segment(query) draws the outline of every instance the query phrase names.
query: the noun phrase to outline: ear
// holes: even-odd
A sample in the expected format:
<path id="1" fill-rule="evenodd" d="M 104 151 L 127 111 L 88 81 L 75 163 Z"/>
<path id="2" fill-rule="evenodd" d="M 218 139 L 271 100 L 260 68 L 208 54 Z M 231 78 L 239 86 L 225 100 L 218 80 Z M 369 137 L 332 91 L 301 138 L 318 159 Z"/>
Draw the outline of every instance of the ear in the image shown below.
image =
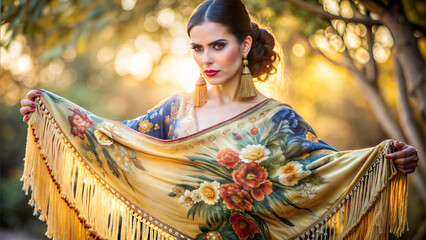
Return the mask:
<path id="1" fill-rule="evenodd" d="M 247 56 L 249 52 L 250 52 L 252 44 L 253 39 L 252 38 L 249 34 L 243 41 L 241 44 L 240 49 L 242 55 L 247 54 Z"/>

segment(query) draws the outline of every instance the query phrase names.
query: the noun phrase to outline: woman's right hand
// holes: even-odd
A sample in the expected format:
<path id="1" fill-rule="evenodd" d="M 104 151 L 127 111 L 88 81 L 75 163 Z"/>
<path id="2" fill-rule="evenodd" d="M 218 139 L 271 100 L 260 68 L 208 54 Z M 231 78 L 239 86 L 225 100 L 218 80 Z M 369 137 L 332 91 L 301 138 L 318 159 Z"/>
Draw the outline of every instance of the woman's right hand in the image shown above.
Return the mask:
<path id="1" fill-rule="evenodd" d="M 42 92 L 39 90 L 31 90 L 27 93 L 26 98 L 21 100 L 21 105 L 22 107 L 20 109 L 21 114 L 24 116 L 23 119 L 24 122 L 28 122 L 30 118 L 29 115 L 31 113 L 35 111 L 35 106 L 36 108 L 37 104 L 34 100 L 41 95 Z"/>

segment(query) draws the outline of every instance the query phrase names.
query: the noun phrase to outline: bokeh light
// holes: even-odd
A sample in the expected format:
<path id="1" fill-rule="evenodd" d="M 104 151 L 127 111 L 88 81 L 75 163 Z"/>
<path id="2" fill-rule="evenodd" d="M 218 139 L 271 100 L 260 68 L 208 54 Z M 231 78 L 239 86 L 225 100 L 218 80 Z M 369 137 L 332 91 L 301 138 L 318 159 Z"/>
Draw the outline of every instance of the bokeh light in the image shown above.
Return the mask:
<path id="1" fill-rule="evenodd" d="M 293 45 L 292 50 L 293 54 L 298 57 L 302 57 L 305 53 L 305 48 L 302 44 L 298 43 L 297 43 Z"/>

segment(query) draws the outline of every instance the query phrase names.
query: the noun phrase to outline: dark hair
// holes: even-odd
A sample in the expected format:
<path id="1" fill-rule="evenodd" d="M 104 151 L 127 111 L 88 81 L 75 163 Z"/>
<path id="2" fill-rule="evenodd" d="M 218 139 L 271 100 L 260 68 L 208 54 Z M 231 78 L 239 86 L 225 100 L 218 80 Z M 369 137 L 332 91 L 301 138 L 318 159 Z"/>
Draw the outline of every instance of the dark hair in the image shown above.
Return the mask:
<path id="1" fill-rule="evenodd" d="M 275 45 L 275 39 L 270 32 L 263 28 L 260 28 L 256 23 L 252 22 L 245 4 L 240 0 L 207 0 L 199 5 L 192 14 L 187 25 L 187 32 L 189 37 L 191 29 L 195 26 L 207 21 L 219 23 L 225 26 L 230 33 L 234 35 L 239 43 L 242 43 L 249 34 L 253 38 L 252 46 L 247 58 L 249 62 L 249 67 L 253 76 L 259 80 L 266 81 L 270 75 L 275 74 L 277 69 L 273 64 L 278 59 L 280 59 L 279 55 L 273 50 Z"/>

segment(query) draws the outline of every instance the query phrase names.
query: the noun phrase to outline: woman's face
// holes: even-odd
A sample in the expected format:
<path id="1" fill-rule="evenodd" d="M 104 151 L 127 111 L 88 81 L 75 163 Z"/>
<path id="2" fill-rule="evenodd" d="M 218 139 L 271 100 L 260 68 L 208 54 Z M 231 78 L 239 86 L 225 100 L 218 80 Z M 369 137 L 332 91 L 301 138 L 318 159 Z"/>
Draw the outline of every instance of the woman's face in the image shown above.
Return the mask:
<path id="1" fill-rule="evenodd" d="M 194 26 L 190 31 L 190 35 L 193 57 L 200 69 L 200 70 L 208 83 L 214 85 L 222 84 L 231 80 L 232 79 L 239 79 L 242 68 L 242 53 L 244 52 L 248 53 L 251 43 L 247 50 L 247 42 L 245 41 L 240 45 L 234 35 L 228 32 L 227 28 L 218 23 L 210 22 L 203 22 L 202 24 Z"/>

